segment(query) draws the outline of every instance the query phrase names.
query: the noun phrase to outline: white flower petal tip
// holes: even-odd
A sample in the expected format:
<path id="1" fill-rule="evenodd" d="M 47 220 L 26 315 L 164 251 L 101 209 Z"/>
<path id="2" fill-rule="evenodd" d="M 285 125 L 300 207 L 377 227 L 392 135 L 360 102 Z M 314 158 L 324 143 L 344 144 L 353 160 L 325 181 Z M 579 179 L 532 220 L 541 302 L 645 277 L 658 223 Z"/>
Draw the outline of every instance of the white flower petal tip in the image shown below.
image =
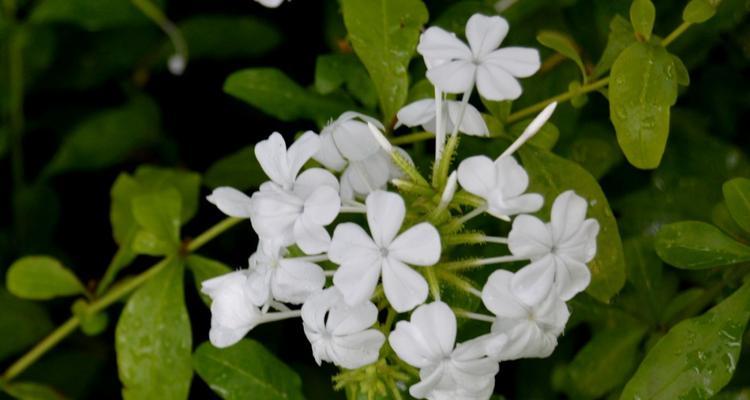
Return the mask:
<path id="1" fill-rule="evenodd" d="M 388 140 L 378 128 L 368 121 L 367 124 L 370 131 L 378 143 L 386 152 L 390 153 L 393 151 L 393 147 Z"/>
<path id="2" fill-rule="evenodd" d="M 417 50 L 423 56 L 428 67 L 427 78 L 439 89 L 448 93 L 466 93 L 475 83 L 478 91 L 484 98 L 495 101 L 516 99 L 521 95 L 522 89 L 517 79 L 533 75 L 542 65 L 537 49 L 510 47 L 498 49 L 508 32 L 509 27 L 507 21 L 499 16 L 487 16 L 475 14 L 467 21 L 466 34 L 469 44 L 463 43 L 452 34 L 440 28 L 434 27 L 427 29 L 421 37 Z"/>
<path id="3" fill-rule="evenodd" d="M 537 302 L 542 298 L 545 290 L 554 290 L 561 299 L 566 301 L 585 289 L 590 282 L 591 274 L 585 264 L 592 260 L 596 253 L 599 224 L 595 219 L 586 219 L 587 201 L 570 190 L 558 195 L 553 204 L 550 223 L 545 223 L 533 216 L 523 215 L 516 218 L 508 238 L 508 247 L 515 256 L 529 258 L 532 263 L 518 271 L 511 287 L 519 296 L 529 302 Z"/>
<path id="4" fill-rule="evenodd" d="M 541 111 L 524 130 L 520 136 L 502 153 L 500 157 L 505 157 L 512 154 L 541 130 L 541 129 L 546 123 L 554 112 L 557 106 L 558 102 L 552 102 Z"/>
<path id="5" fill-rule="evenodd" d="M 247 282 L 247 271 L 236 271 L 202 282 L 202 291 L 212 299 L 211 310 L 211 328 L 209 334 L 210 341 L 216 347 L 222 348 L 230 346 L 242 339 L 246 334 L 262 321 L 262 312 L 249 301 L 250 294 Z"/>
<path id="6" fill-rule="evenodd" d="M 378 329 L 370 329 L 377 320 L 377 307 L 369 301 L 350 306 L 342 301 L 342 294 L 335 288 L 329 288 L 315 294 L 306 301 L 302 308 L 303 325 L 305 334 L 311 344 L 314 357 L 319 364 L 323 361 L 331 362 L 340 367 L 350 369 L 355 369 L 373 363 L 378 359 L 380 349 L 385 341 L 385 337 Z"/>
<path id="7" fill-rule="evenodd" d="M 220 187 L 213 190 L 214 191 L 210 195 L 206 197 L 207 201 L 215 205 L 220 211 L 229 216 L 239 218 L 250 218 L 252 214 L 252 202 L 251 198 L 240 191 L 230 187 Z"/>
<path id="8" fill-rule="evenodd" d="M 187 62 L 184 56 L 180 54 L 174 54 L 169 57 L 167 64 L 168 69 L 174 76 L 179 76 L 183 74 L 187 64 Z"/>
<path id="9" fill-rule="evenodd" d="M 447 206 L 451 202 L 454 196 L 458 186 L 458 178 L 457 171 L 453 171 L 449 176 L 447 180 L 445 188 L 441 196 L 440 205 Z"/>
<path id="10" fill-rule="evenodd" d="M 282 4 L 284 0 L 254 0 L 258 3 L 268 8 L 277 8 Z"/>
<path id="11" fill-rule="evenodd" d="M 494 388 L 494 376 L 498 370 L 497 362 L 485 356 L 483 343 L 472 341 L 456 346 L 455 341 L 457 329 L 456 318 L 447 304 L 438 301 L 420 306 L 413 312 L 410 321 L 401 321 L 397 323 L 396 328 L 389 336 L 389 343 L 396 354 L 409 365 L 420 369 L 420 382 L 410 387 L 410 394 L 417 398 L 439 399 L 460 398 L 473 399 L 487 398 Z"/>

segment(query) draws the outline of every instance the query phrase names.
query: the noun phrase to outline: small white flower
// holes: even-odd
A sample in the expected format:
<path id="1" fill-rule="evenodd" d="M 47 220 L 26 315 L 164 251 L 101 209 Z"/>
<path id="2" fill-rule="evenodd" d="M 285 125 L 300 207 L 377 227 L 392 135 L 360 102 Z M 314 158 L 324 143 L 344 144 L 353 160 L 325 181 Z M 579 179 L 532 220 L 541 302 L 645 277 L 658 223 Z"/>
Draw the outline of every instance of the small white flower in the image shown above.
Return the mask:
<path id="1" fill-rule="evenodd" d="M 384 189 L 390 179 L 400 176 L 400 172 L 393 164 L 389 154 L 385 152 L 372 134 L 367 124 L 370 123 L 383 130 L 382 124 L 373 118 L 354 112 L 346 112 L 323 129 L 320 135 L 320 148 L 313 158 L 329 169 L 342 173 L 341 178 L 341 192 L 342 198 L 350 200 L 357 196 L 365 196 L 375 190 Z"/>
<path id="2" fill-rule="evenodd" d="M 430 67 L 427 72 L 428 79 L 443 91 L 450 93 L 466 93 L 476 84 L 478 91 L 484 98 L 497 101 L 518 98 L 523 91 L 517 79 L 532 76 L 541 66 L 539 54 L 536 49 L 517 47 L 498 48 L 508 32 L 509 26 L 506 20 L 498 15 L 490 17 L 475 13 L 467 22 L 466 31 L 469 47 L 454 35 L 438 27 L 431 27 L 422 34 L 417 50 L 424 56 L 426 64 Z"/>
<path id="3" fill-rule="evenodd" d="M 484 356 L 484 344 L 475 340 L 460 345 L 454 348 L 457 330 L 456 317 L 448 306 L 442 302 L 434 302 L 419 307 L 412 313 L 410 322 L 400 320 L 389 337 L 389 343 L 398 356 L 408 364 L 420 369 L 420 382 L 410 387 L 409 393 L 416 398 L 439 399 L 490 399 L 494 386 L 494 377 L 498 370 L 498 363 Z"/>
<path id="4" fill-rule="evenodd" d="M 238 190 L 231 187 L 219 187 L 214 189 L 211 195 L 207 196 L 207 200 L 218 207 L 220 211 L 229 216 L 239 218 L 250 218 L 252 213 L 252 201 L 250 197 Z"/>
<path id="5" fill-rule="evenodd" d="M 529 178 L 526 172 L 512 156 L 502 156 L 493 162 L 490 158 L 483 156 L 473 156 L 463 160 L 458 167 L 458 181 L 465 190 L 482 198 L 487 202 L 488 212 L 496 217 L 505 219 L 509 216 L 521 213 L 535 212 L 541 208 L 544 200 L 541 195 L 534 193 L 525 193 L 529 183 Z"/>
<path id="6" fill-rule="evenodd" d="M 421 125 L 424 130 L 430 132 L 436 133 L 436 101 L 433 99 L 422 99 L 409 104 L 402 108 L 397 114 L 399 124 L 403 124 L 410 127 Z M 459 131 L 471 136 L 488 136 L 489 132 L 488 128 L 479 111 L 471 105 L 467 104 L 459 127 Z M 443 103 L 443 129 L 451 133 L 460 117 L 462 104 L 458 101 L 446 100 Z"/>
<path id="7" fill-rule="evenodd" d="M 511 289 L 511 282 L 514 276 L 513 272 L 502 270 L 497 270 L 490 275 L 482 291 L 482 299 L 484 304 L 497 318 L 493 324 L 491 336 L 496 335 L 503 335 L 508 339 L 499 347 L 491 341 L 487 341 L 487 353 L 494 359 L 498 361 L 511 360 L 522 358 L 541 358 L 548 357 L 553 351 L 557 344 L 557 337 L 561 334 L 570 315 L 565 303 L 557 297 L 556 293 L 551 292 L 537 304 L 529 305 L 513 293 Z"/>
<path id="8" fill-rule="evenodd" d="M 295 304 L 301 304 L 312 294 L 322 289 L 325 283 L 325 277 L 323 269 L 314 263 L 294 258 L 284 258 L 287 250 L 274 241 L 261 241 L 256 252 L 249 259 L 249 273 L 247 279 L 251 289 L 249 296 L 254 305 L 267 309 L 272 300 Z"/>
<path id="9" fill-rule="evenodd" d="M 255 147 L 255 154 L 258 161 L 266 175 L 275 183 L 286 190 L 292 190 L 299 172 L 306 162 L 319 150 L 321 145 L 319 137 L 313 131 L 307 131 L 300 137 L 287 149 L 286 144 L 282 136 L 277 132 L 272 133 L 268 139 L 258 142 Z"/>
<path id="10" fill-rule="evenodd" d="M 335 288 L 329 288 L 310 297 L 304 304 L 302 308 L 303 325 L 305 334 L 311 344 L 315 360 L 320 365 L 322 361 L 328 361 L 346 369 L 355 369 L 375 362 L 379 356 L 379 351 L 386 338 L 378 329 L 370 329 L 377 319 L 378 310 L 374 304 L 368 301 L 352 306 L 347 305 L 342 299 L 340 292 Z"/>
<path id="11" fill-rule="evenodd" d="M 434 265 L 439 260 L 441 251 L 440 237 L 435 227 L 428 223 L 419 223 L 397 236 L 405 216 L 405 204 L 400 195 L 382 191 L 375 191 L 366 198 L 367 219 L 372 238 L 359 226 L 353 223 L 342 223 L 336 227 L 328 254 L 330 260 L 340 265 L 333 278 L 334 285 L 341 291 L 347 304 L 353 305 L 368 299 L 372 296 L 382 271 L 383 288 L 386 296 L 393 308 L 399 312 L 405 312 L 424 302 L 428 293 L 428 286 L 424 277 L 407 265 L 428 266 Z"/>
<path id="12" fill-rule="evenodd" d="M 211 310 L 211 325 L 209 336 L 211 342 L 215 347 L 223 348 L 235 344 L 257 325 L 262 322 L 262 312 L 252 303 L 250 287 L 247 280 L 248 271 L 242 270 L 223 275 L 203 282 L 201 291 L 212 299 Z"/>
<path id="13" fill-rule="evenodd" d="M 596 241 L 600 224 L 594 219 L 586 219 L 587 203 L 585 199 L 577 195 L 572 191 L 566 191 L 556 198 L 551 211 L 551 222 L 546 224 L 537 218 L 529 215 L 518 216 L 514 221 L 508 240 L 509 249 L 514 255 L 529 258 L 532 263 L 518 271 L 513 277 L 511 285 L 514 292 L 528 304 L 536 304 L 553 289 L 562 300 L 567 301 L 588 286 L 591 276 L 586 264 L 594 258 L 597 246 Z"/>
<path id="14" fill-rule="evenodd" d="M 258 3 L 268 8 L 276 8 L 280 6 L 284 1 L 285 0 L 254 0 Z"/>

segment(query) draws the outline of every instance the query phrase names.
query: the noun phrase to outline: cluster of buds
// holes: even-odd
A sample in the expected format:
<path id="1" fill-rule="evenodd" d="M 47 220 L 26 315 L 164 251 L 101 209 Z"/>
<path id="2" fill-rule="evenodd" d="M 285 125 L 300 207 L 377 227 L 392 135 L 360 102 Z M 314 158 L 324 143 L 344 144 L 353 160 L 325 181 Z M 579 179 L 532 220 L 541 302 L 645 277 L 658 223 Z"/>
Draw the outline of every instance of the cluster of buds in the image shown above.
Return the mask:
<path id="1" fill-rule="evenodd" d="M 482 154 L 465 159 L 451 173 L 451 163 L 457 149 L 459 133 L 486 137 L 489 132 L 480 112 L 468 103 L 474 87 L 488 100 L 513 100 L 522 94 L 517 78 L 531 76 L 540 66 L 538 51 L 524 48 L 498 48 L 509 28 L 504 18 L 475 15 L 469 19 L 466 30 L 469 46 L 442 29 L 433 27 L 423 33 L 418 48 L 428 66 L 427 77 L 435 87 L 435 98 L 410 103 L 398 113 L 399 125 L 420 126 L 435 134 L 435 163 L 430 181 L 419 173 L 407 152 L 391 144 L 378 120 L 355 112 L 345 113 L 318 133 L 305 132 L 289 146 L 278 132 L 254 147 L 257 159 L 269 179 L 251 196 L 229 187 L 217 188 L 207 199 L 227 215 L 249 219 L 260 241 L 246 268 L 203 282 L 203 291 L 212 298 L 210 341 L 219 348 L 233 345 L 260 323 L 299 317 L 317 363 L 331 362 L 343 370 L 337 379 L 341 386 L 368 392 L 390 390 L 396 398 L 406 381 L 415 380 L 408 393 L 419 399 L 488 399 L 492 394 L 499 362 L 551 355 L 570 315 L 565 303 L 588 286 L 591 275 L 586 265 L 595 255 L 599 223 L 586 217 L 587 201 L 569 190 L 554 199 L 549 223 L 531 215 L 541 209 L 545 199 L 538 193 L 527 193 L 530 177 L 514 157 L 514 152 L 543 127 L 555 108 L 554 102 L 540 113 L 515 142 L 494 160 Z M 441 300 L 441 291 L 449 287 L 479 298 L 486 311 L 462 309 Z M 512 224 L 507 238 L 465 228 L 468 221 L 481 216 Z M 458 317 L 490 322 L 485 333 L 457 344 Z M 499 248 L 497 257 L 456 259 L 457 247 L 488 243 Z M 467 273 L 478 268 L 494 268 L 485 282 L 475 283 Z M 515 273 L 498 267 L 502 263 L 528 262 Z M 446 93 L 463 93 L 461 102 L 445 99 Z"/>

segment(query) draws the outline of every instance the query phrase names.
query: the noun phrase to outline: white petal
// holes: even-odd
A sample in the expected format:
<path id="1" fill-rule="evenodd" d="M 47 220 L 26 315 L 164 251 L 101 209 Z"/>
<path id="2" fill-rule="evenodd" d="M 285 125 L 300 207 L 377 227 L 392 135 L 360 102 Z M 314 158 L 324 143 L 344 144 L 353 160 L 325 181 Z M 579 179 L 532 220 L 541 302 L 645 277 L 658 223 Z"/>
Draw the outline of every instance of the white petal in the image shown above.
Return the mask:
<path id="1" fill-rule="evenodd" d="M 514 274 L 509 271 L 503 270 L 496 270 L 489 277 L 482 291 L 482 300 L 486 308 L 500 318 L 507 318 L 520 319 L 528 316 L 529 312 L 527 308 L 517 297 L 511 290 L 511 282 Z"/>
<path id="2" fill-rule="evenodd" d="M 335 176 L 326 170 L 319 168 L 310 168 L 301 173 L 296 179 L 295 181 L 293 190 L 294 194 L 303 199 L 307 199 L 316 189 L 322 186 L 330 187 L 331 188 L 338 192 L 339 190 L 339 184 Z"/>
<path id="3" fill-rule="evenodd" d="M 212 344 L 217 347 L 226 347 L 230 346 L 238 341 L 248 333 L 260 320 L 260 311 L 248 301 L 246 294 L 246 288 L 244 285 L 235 284 L 224 286 L 219 294 L 213 298 L 211 309 L 212 318 L 209 336 Z"/>
<path id="4" fill-rule="evenodd" d="M 501 44 L 508 32 L 509 26 L 506 20 L 499 16 L 487 16 L 480 14 L 474 14 L 469 19 L 467 23 L 465 32 L 473 54 L 475 57 L 480 58 L 494 50 Z"/>
<path id="5" fill-rule="evenodd" d="M 272 290 L 274 298 L 282 302 L 286 302 L 294 304 L 301 304 L 312 294 L 322 289 L 325 283 L 325 276 L 321 267 L 315 264 L 308 262 L 290 259 L 281 260 L 274 274 L 272 282 Z"/>
<path id="6" fill-rule="evenodd" d="M 435 119 L 436 110 L 435 101 L 434 99 L 422 99 L 411 103 L 405 106 L 398 111 L 397 116 L 399 122 L 409 127 L 412 127 L 429 123 Z"/>
<path id="7" fill-rule="evenodd" d="M 292 179 L 295 178 L 305 163 L 319 151 L 320 147 L 320 140 L 317 134 L 311 131 L 307 131 L 294 142 L 289 148 L 287 152 L 287 161 L 289 165 L 289 172 Z"/>
<path id="8" fill-rule="evenodd" d="M 443 356 L 451 354 L 454 348 L 457 328 L 456 318 L 453 312 L 447 304 L 440 301 L 436 301 L 422 306 L 413 312 L 411 318 L 411 323 L 418 327 L 419 329 L 432 346 L 437 346 L 436 351 Z"/>
<path id="9" fill-rule="evenodd" d="M 348 306 L 343 304 L 339 304 L 330 310 L 326 324 L 328 331 L 335 335 L 339 336 L 348 335 L 363 331 L 370 327 L 377 321 L 378 309 L 372 302 L 367 301 L 354 306 Z"/>
<path id="10" fill-rule="evenodd" d="M 370 329 L 365 331 L 354 333 L 350 335 L 334 337 L 332 347 L 335 357 L 336 364 L 341 367 L 348 369 L 356 369 L 372 363 L 378 360 L 380 349 L 385 341 L 385 337 L 382 332 L 374 329 Z"/>
<path id="11" fill-rule="evenodd" d="M 460 60 L 458 61 L 452 61 L 441 64 L 428 70 L 426 74 L 431 83 L 441 90 L 448 93 L 464 93 L 471 89 L 475 82 L 475 77 L 477 69 L 476 65 L 470 61 Z"/>
<path id="12" fill-rule="evenodd" d="M 245 283 L 247 279 L 248 271 L 243 270 L 228 273 L 206 280 L 201 283 L 201 291 L 205 294 L 212 298 L 216 296 L 221 292 L 223 288 L 229 285 L 241 285 Z"/>
<path id="13" fill-rule="evenodd" d="M 580 262 L 586 263 L 592 260 L 596 254 L 597 244 L 597 237 L 599 229 L 599 225 L 597 221 L 593 219 L 586 219 L 579 230 L 565 241 L 557 244 L 557 253 Z"/>
<path id="14" fill-rule="evenodd" d="M 559 195 L 554 202 L 551 211 L 551 221 L 552 233 L 555 243 L 563 243 L 576 233 L 580 228 L 585 218 L 588 206 L 586 200 L 578 195 L 573 191 L 569 190 Z"/>
<path id="15" fill-rule="evenodd" d="M 523 78 L 531 76 L 538 71 L 541 65 L 540 56 L 538 50 L 532 48 L 512 47 L 507 47 L 493 52 L 482 58 L 482 63 L 494 65 L 503 69 L 515 77 Z"/>
<path id="16" fill-rule="evenodd" d="M 486 197 L 495 188 L 496 182 L 496 170 L 493 161 L 487 157 L 483 156 L 473 156 L 463 160 L 459 165 L 458 170 L 458 183 L 467 191 L 481 197 Z"/>
<path id="17" fill-rule="evenodd" d="M 455 34 L 448 32 L 438 27 L 430 27 L 421 35 L 417 50 L 425 59 L 427 64 L 434 64 L 433 66 L 428 65 L 428 68 L 433 67 L 443 61 L 459 59 L 470 59 L 472 55 L 469 47 L 455 36 Z"/>
<path id="18" fill-rule="evenodd" d="M 536 305 L 549 295 L 552 290 L 555 277 L 556 264 L 553 256 L 547 256 L 539 260 L 535 261 L 516 272 L 511 281 L 511 289 L 516 296 L 527 305 Z"/>
<path id="19" fill-rule="evenodd" d="M 304 201 L 303 216 L 308 220 L 319 225 L 327 225 L 333 222 L 340 212 L 341 202 L 338 191 L 338 188 L 334 189 L 328 186 L 320 186 L 312 192 L 310 196 Z"/>
<path id="20" fill-rule="evenodd" d="M 311 330 L 318 333 L 326 331 L 326 315 L 331 308 L 342 302 L 342 294 L 334 287 L 330 287 L 309 297 L 304 303 L 301 309 L 301 316 L 304 324 Z"/>
<path id="21" fill-rule="evenodd" d="M 504 198 L 501 196 L 497 196 L 503 201 L 501 202 L 492 201 L 496 199 L 490 199 L 488 212 L 493 215 L 499 218 L 525 213 L 537 212 L 543 206 L 544 198 L 540 195 L 536 193 L 528 193 L 516 197 Z"/>
<path id="22" fill-rule="evenodd" d="M 408 364 L 417 368 L 422 368 L 427 367 L 446 355 L 439 353 L 439 348 L 436 343 L 430 343 L 424 336 L 420 328 L 410 322 L 404 321 L 400 321 L 396 324 L 396 328 L 389 334 L 389 343 L 400 359 L 404 361 Z"/>
<path id="23" fill-rule="evenodd" d="M 207 197 L 208 201 L 217 206 L 217 208 L 225 214 L 232 217 L 243 218 L 249 218 L 251 215 L 251 198 L 240 191 L 230 187 L 220 187 L 213 190 L 212 194 Z"/>
<path id="24" fill-rule="evenodd" d="M 480 112 L 476 108 L 469 104 L 466 105 L 459 129 L 459 131 L 471 136 L 488 136 L 489 134 L 488 128 Z M 447 107 L 451 127 L 455 126 L 455 123 L 458 122 L 461 112 L 461 102 L 455 101 L 447 101 L 446 107 Z"/>
<path id="25" fill-rule="evenodd" d="M 348 179 L 354 191 L 358 194 L 365 195 L 373 191 L 383 189 L 386 185 L 390 175 L 390 166 L 391 162 L 389 157 L 384 157 L 378 152 L 365 159 L 360 161 L 352 161 L 344 173 L 345 178 Z"/>
<path id="26" fill-rule="evenodd" d="M 508 247 L 513 255 L 535 259 L 540 258 L 550 253 L 551 249 L 554 245 L 551 235 L 547 226 L 540 220 L 534 216 L 526 215 L 519 215 L 514 219 L 511 231 L 508 236 Z"/>
<path id="27" fill-rule="evenodd" d="M 380 248 L 387 248 L 392 242 L 399 230 L 403 222 L 405 215 L 405 205 L 403 200 L 399 194 L 382 191 L 374 191 L 367 196 L 366 203 L 368 225 L 374 241 Z"/>
<path id="28" fill-rule="evenodd" d="M 522 89 L 519 83 L 509 72 L 498 66 L 483 63 L 478 66 L 476 76 L 477 88 L 479 93 L 486 99 L 495 101 L 510 100 L 514 100 L 521 96 Z"/>
<path id="29" fill-rule="evenodd" d="M 577 261 L 563 258 L 556 265 L 555 285 L 560 298 L 565 301 L 569 300 L 578 293 L 586 289 L 590 282 L 591 278 L 591 273 L 586 265 Z"/>
<path id="30" fill-rule="evenodd" d="M 258 142 L 255 147 L 255 155 L 263 170 L 270 179 L 279 185 L 290 190 L 293 183 L 294 177 L 291 173 L 287 160 L 287 151 L 285 142 L 282 136 L 277 131 L 270 135 L 268 139 Z"/>
<path id="31" fill-rule="evenodd" d="M 418 399 L 427 398 L 433 400 L 442 400 L 444 399 L 436 396 L 435 389 L 439 386 L 445 378 L 446 370 L 445 365 L 441 364 L 434 368 L 430 369 L 427 374 L 420 371 L 420 381 L 409 388 L 410 395 Z"/>
<path id="32" fill-rule="evenodd" d="M 333 132 L 333 140 L 342 156 L 350 161 L 360 161 L 365 159 L 379 150 L 380 146 L 375 139 L 366 123 L 355 120 L 350 120 L 339 122 L 336 128 Z"/>
<path id="33" fill-rule="evenodd" d="M 313 222 L 303 216 L 295 221 L 293 231 L 294 241 L 305 254 L 318 254 L 326 252 L 330 248 L 331 237 L 324 227 Z"/>
<path id="34" fill-rule="evenodd" d="M 424 277 L 400 261 L 389 257 L 382 262 L 382 273 L 383 287 L 386 297 L 394 309 L 399 312 L 406 312 L 421 304 L 426 300 L 428 293 L 428 285 Z"/>
<path id="35" fill-rule="evenodd" d="M 335 171 L 340 171 L 344 169 L 346 165 L 346 161 L 339 152 L 333 140 L 331 130 L 324 129 L 319 136 L 320 138 L 320 147 L 317 153 L 312 157 L 325 167 Z"/>
<path id="36" fill-rule="evenodd" d="M 248 275 L 247 280 L 247 297 L 253 305 L 260 307 L 267 305 L 272 298 L 271 291 L 271 284 L 273 269 L 268 265 L 256 265 Z"/>
<path id="37" fill-rule="evenodd" d="M 333 262 L 339 264 L 364 258 L 376 258 L 381 253 L 373 241 L 359 225 L 352 223 L 342 223 L 336 226 L 328 253 L 329 259 Z"/>
<path id="38" fill-rule="evenodd" d="M 403 262 L 414 265 L 425 266 L 432 266 L 440 260 L 441 248 L 440 236 L 436 228 L 428 223 L 424 222 L 414 226 L 399 235 L 391 244 L 388 248 L 389 255 Z"/>
<path id="39" fill-rule="evenodd" d="M 265 191 L 261 190 L 253 194 L 252 199 L 252 217 L 251 221 L 254 229 L 259 236 L 264 237 L 273 237 L 290 235 L 292 231 L 294 223 L 301 213 L 303 204 L 301 200 L 292 195 L 283 191 Z"/>
<path id="40" fill-rule="evenodd" d="M 503 194 L 507 197 L 512 197 L 520 195 L 527 189 L 529 182 L 529 178 L 525 169 L 518 163 L 514 157 L 510 156 L 503 156 L 494 161 L 497 175 L 497 185 L 502 188 Z"/>
<path id="41" fill-rule="evenodd" d="M 334 285 L 342 294 L 345 302 L 349 305 L 356 305 L 370 298 L 374 293 L 381 271 L 381 262 L 376 258 L 371 258 L 365 257 L 348 261 L 340 265 L 334 275 L 333 280 Z"/>

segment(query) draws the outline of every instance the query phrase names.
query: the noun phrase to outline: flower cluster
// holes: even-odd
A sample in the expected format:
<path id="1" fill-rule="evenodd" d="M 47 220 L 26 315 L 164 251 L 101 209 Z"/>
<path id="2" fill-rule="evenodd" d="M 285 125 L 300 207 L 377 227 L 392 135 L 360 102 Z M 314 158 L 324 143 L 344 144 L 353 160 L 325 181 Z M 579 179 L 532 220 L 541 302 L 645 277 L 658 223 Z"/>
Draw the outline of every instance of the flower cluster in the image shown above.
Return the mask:
<path id="1" fill-rule="evenodd" d="M 316 362 L 330 362 L 344 369 L 341 381 L 348 384 L 362 367 L 376 364 L 393 372 L 381 374 L 387 388 L 406 380 L 400 372 L 417 374 L 419 381 L 408 389 L 412 397 L 434 399 L 488 399 L 493 391 L 499 361 L 551 355 L 570 315 L 565 302 L 586 288 L 591 278 L 586 264 L 595 257 L 598 222 L 586 218 L 588 202 L 570 190 L 559 195 L 552 204 L 549 223 L 529 214 L 540 210 L 546 200 L 538 193 L 528 193 L 529 176 L 512 154 L 541 128 L 555 109 L 554 103 L 541 112 L 514 143 L 495 159 L 482 155 L 465 158 L 451 174 L 449 168 L 460 133 L 488 137 L 488 129 L 479 111 L 467 103 L 475 86 L 483 97 L 493 100 L 516 99 L 522 91 L 516 78 L 531 76 L 540 66 L 537 50 L 522 48 L 497 49 L 509 29 L 504 18 L 473 15 L 465 28 L 469 45 L 436 26 L 423 32 L 418 48 L 428 67 L 427 76 L 435 87 L 435 99 L 419 100 L 398 112 L 399 124 L 422 127 L 436 134 L 436 152 L 433 182 L 423 178 L 405 151 L 390 144 L 379 121 L 355 112 L 345 113 L 318 133 L 305 132 L 289 146 L 278 132 L 255 145 L 256 158 L 269 179 L 251 197 L 230 187 L 217 188 L 207 199 L 229 216 L 249 219 L 260 240 L 247 268 L 203 282 L 203 291 L 212 298 L 211 342 L 220 348 L 234 344 L 260 323 L 300 316 Z M 441 300 L 442 286 L 452 286 L 478 297 L 490 315 L 452 307 Z M 506 245 L 510 253 L 489 258 L 451 259 L 456 246 L 486 243 Z M 512 223 L 508 237 L 497 237 L 464 228 L 467 222 L 481 215 Z M 469 269 L 525 260 L 527 264 L 515 272 L 497 268 L 479 290 L 466 273 Z M 459 317 L 491 322 L 485 334 L 456 344 Z M 462 102 L 446 100 L 445 93 L 463 93 Z"/>

